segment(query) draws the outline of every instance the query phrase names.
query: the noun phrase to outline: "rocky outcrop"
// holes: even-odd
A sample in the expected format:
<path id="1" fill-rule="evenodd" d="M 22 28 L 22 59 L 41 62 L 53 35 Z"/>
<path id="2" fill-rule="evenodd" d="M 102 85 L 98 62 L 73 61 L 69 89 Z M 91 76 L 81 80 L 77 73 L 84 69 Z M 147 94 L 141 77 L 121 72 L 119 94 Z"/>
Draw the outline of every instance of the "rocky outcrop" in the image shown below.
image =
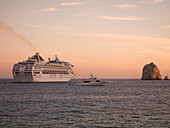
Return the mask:
<path id="1" fill-rule="evenodd" d="M 164 80 L 168 80 L 168 76 L 165 76 Z"/>
<path id="2" fill-rule="evenodd" d="M 147 64 L 145 65 L 143 69 L 142 78 L 140 79 L 145 80 L 160 80 L 161 79 L 161 75 L 159 70 L 157 66 L 152 62 L 153 63 Z"/>

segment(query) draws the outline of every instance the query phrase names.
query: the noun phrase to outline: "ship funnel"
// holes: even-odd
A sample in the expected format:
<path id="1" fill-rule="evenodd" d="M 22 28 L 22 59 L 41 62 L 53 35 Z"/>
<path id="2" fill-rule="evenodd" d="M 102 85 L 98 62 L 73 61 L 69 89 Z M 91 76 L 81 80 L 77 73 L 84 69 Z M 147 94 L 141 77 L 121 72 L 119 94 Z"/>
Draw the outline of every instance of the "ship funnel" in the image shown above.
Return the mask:
<path id="1" fill-rule="evenodd" d="M 40 53 L 36 52 L 36 55 L 39 56 L 39 54 Z"/>

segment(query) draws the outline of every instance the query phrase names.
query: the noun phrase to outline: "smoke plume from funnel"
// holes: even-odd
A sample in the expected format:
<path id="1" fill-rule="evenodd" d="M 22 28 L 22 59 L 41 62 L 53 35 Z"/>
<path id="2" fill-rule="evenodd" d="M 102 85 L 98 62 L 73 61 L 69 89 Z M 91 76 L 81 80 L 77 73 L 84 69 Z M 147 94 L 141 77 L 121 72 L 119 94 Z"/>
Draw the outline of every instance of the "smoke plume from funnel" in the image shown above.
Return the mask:
<path id="1" fill-rule="evenodd" d="M 24 43 L 28 45 L 35 51 L 37 51 L 35 47 L 34 46 L 31 41 L 24 37 L 21 33 L 17 33 L 13 28 L 9 26 L 5 23 L 1 21 L 0 22 L 0 29 L 4 30 L 11 33 L 16 37 L 22 41 Z"/>

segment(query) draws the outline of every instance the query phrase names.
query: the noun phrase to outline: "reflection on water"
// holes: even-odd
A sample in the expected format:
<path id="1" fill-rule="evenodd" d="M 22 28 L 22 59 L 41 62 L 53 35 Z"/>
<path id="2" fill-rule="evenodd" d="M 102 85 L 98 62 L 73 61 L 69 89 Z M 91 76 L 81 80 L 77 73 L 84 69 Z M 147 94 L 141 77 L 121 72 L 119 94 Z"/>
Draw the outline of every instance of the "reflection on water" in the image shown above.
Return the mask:
<path id="1" fill-rule="evenodd" d="M 170 81 L 159 80 L 155 81 L 127 80 L 109 80 L 109 84 L 105 86 L 90 87 L 86 86 L 77 86 L 76 83 L 79 80 L 73 80 L 71 84 L 65 83 L 13 83 L 9 80 L 8 84 L 0 83 L 0 127 L 72 127 L 70 128 L 81 127 L 85 128 L 88 127 L 100 128 L 107 127 L 170 127 L 170 99 L 169 101 L 170 93 Z"/>

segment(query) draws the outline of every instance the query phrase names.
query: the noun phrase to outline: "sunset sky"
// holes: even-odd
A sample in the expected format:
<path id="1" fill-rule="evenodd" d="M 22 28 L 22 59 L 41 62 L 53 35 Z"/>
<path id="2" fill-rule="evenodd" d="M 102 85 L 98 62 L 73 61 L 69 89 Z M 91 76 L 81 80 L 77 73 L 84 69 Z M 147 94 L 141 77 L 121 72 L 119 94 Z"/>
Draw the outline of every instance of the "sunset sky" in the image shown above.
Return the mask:
<path id="1" fill-rule="evenodd" d="M 13 64 L 26 59 L 34 54 L 37 50 L 45 60 L 56 55 L 62 60 L 68 61 L 75 66 L 74 69 L 77 75 L 74 78 L 87 78 L 91 73 L 100 78 L 134 78 L 140 79 L 142 74 L 142 69 L 144 65 L 153 62 L 157 65 L 163 78 L 167 75 L 170 77 L 170 0 L 0 0 L 0 62 L 0 78 L 12 78 L 12 70 Z M 29 42 L 30 40 L 35 47 L 35 49 Z"/>

